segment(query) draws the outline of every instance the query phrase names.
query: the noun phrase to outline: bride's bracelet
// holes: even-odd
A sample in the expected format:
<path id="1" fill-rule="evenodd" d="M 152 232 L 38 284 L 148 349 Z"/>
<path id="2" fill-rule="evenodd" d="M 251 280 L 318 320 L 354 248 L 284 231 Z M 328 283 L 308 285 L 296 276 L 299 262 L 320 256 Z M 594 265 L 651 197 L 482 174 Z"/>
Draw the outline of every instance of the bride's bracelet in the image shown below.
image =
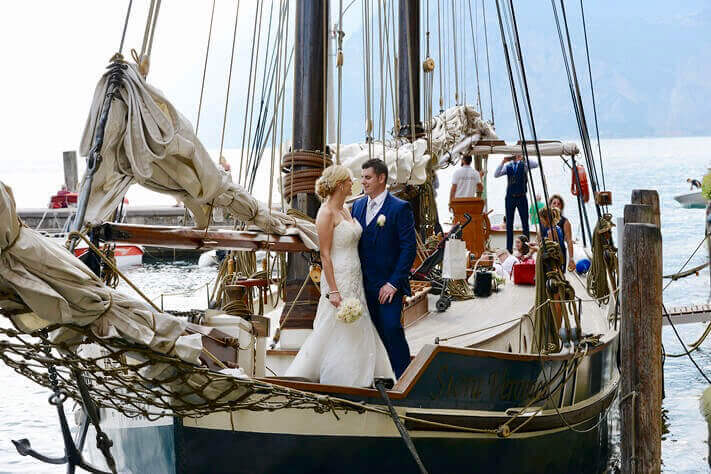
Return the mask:
<path id="1" fill-rule="evenodd" d="M 335 294 L 339 294 L 339 292 L 337 289 L 336 291 L 332 291 L 328 293 L 328 297 L 330 297 L 330 295 Z"/>

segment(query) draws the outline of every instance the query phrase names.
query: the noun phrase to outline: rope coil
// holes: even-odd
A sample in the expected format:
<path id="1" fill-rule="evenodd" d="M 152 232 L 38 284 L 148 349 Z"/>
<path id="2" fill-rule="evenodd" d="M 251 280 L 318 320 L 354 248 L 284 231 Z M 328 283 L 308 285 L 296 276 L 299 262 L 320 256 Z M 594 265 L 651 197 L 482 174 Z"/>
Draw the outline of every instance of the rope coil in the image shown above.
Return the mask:
<path id="1" fill-rule="evenodd" d="M 324 154 L 320 152 L 307 151 L 301 150 L 288 153 L 284 155 L 281 161 L 281 170 L 283 174 L 282 181 L 282 195 L 289 203 L 298 193 L 314 193 L 316 180 L 321 176 L 324 168 L 333 164 L 327 153 L 324 161 Z"/>

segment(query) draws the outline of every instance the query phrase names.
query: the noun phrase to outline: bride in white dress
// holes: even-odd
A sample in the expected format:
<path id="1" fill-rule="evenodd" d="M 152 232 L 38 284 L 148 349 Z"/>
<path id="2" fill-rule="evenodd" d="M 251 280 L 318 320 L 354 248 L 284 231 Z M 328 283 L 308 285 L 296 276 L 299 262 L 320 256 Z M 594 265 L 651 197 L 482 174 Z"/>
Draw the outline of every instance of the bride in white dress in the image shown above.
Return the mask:
<path id="1" fill-rule="evenodd" d="M 285 375 L 302 377 L 324 384 L 363 387 L 371 386 L 375 377 L 395 378 L 386 350 L 373 324 L 368 311 L 358 250 L 358 242 L 363 229 L 344 207 L 345 200 L 352 192 L 353 181 L 349 170 L 339 164 L 326 168 L 316 183 L 316 192 L 323 201 L 316 220 L 322 265 L 321 294 L 312 332 L 304 343 Z M 356 298 L 361 304 L 362 316 L 351 324 L 337 319 L 338 307 L 348 298 Z"/>

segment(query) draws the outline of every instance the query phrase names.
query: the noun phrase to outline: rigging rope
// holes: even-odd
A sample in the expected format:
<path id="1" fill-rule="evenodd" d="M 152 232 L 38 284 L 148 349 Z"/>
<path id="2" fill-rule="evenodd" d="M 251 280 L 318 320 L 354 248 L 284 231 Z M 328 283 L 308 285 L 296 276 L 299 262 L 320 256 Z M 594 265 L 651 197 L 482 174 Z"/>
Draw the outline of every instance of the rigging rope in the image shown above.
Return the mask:
<path id="1" fill-rule="evenodd" d="M 711 384 L 711 380 L 704 372 L 692 356 L 691 353 L 698 348 L 698 347 L 708 334 L 711 327 L 711 323 L 707 328 L 703 336 L 696 342 L 699 344 L 694 345 L 690 352 L 677 330 L 664 304 L 662 304 L 664 314 L 671 326 L 684 351 L 683 354 L 665 354 L 665 356 L 674 357 L 680 357 L 684 355 L 688 356 L 692 363 L 707 382 L 707 383 Z"/>
<path id="2" fill-rule="evenodd" d="M 586 23 L 584 11 L 583 0 L 580 0 L 581 13 L 584 36 L 588 69 L 594 118 L 598 151 L 602 178 L 603 188 L 606 188 L 602 154 L 601 149 L 596 102 L 592 75 L 588 40 Z"/>
<path id="3" fill-rule="evenodd" d="M 220 149 L 219 156 L 222 156 L 224 145 L 224 139 L 227 120 L 227 114 L 229 102 L 230 90 L 236 43 L 236 39 L 240 4 L 240 0 L 237 0 L 236 12 L 235 17 L 230 62 L 227 85 L 222 127 L 220 143 Z"/>
<path id="4" fill-rule="evenodd" d="M 247 133 L 247 116 L 249 111 L 250 103 L 253 97 L 252 84 L 253 74 L 257 75 L 254 69 L 254 50 L 256 42 L 255 40 L 257 31 L 257 23 L 259 16 L 260 7 L 263 5 L 259 2 L 255 10 L 254 21 L 251 44 L 250 61 L 250 66 L 248 78 L 247 101 L 243 122 L 243 128 L 240 158 L 240 164 L 238 172 L 238 182 L 242 183 L 243 168 L 245 168 L 244 163 L 245 140 Z"/>
<path id="5" fill-rule="evenodd" d="M 520 109 L 518 96 L 516 89 L 508 44 L 504 28 L 504 23 L 499 1 L 500 0 L 496 0 L 497 13 L 498 17 L 503 49 L 506 62 L 515 114 L 517 121 L 517 125 L 520 137 L 522 150 L 529 178 L 529 186 L 534 202 L 536 193 L 531 169 L 528 165 L 529 160 L 527 143 L 525 139 L 525 133 L 523 127 L 523 121 Z M 542 168 L 541 166 L 541 177 L 543 181 L 546 202 L 548 202 L 548 194 Z M 539 219 L 537 224 L 542 241 L 543 239 L 542 224 Z M 534 133 L 534 140 L 536 140 L 536 148 L 537 154 L 540 159 L 540 153 L 537 140 Z M 554 221 L 549 211 L 549 219 L 551 226 Z M 557 232 L 552 232 L 553 237 L 557 240 Z M 519 66 L 523 67 L 523 62 L 520 60 Z M 525 100 L 524 105 L 529 104 Z M 539 168 L 541 164 L 539 158 Z M 532 114 L 529 114 L 532 120 Z"/>
<path id="6" fill-rule="evenodd" d="M 385 154 L 386 150 L 385 146 L 386 124 L 386 99 L 387 101 L 384 79 L 384 60 L 383 27 L 382 10 L 378 6 L 378 23 L 379 59 L 380 71 L 379 69 L 380 77 L 380 89 L 379 93 L 380 105 L 380 138 L 383 148 L 383 159 L 385 159 Z"/>
<path id="7" fill-rule="evenodd" d="M 268 121 L 269 108 L 272 100 L 271 88 L 275 81 L 278 58 L 277 57 L 276 51 L 281 49 L 281 44 L 284 40 L 284 26 L 283 22 L 284 16 L 280 10 L 280 23 L 279 23 L 275 40 L 277 46 L 272 53 L 271 60 L 269 68 L 267 68 L 267 55 L 265 55 L 262 83 L 262 89 L 260 101 L 260 108 L 254 132 L 254 143 L 249 152 L 245 176 L 245 185 L 251 193 L 253 190 L 258 168 L 261 162 L 268 138 L 274 125 L 273 121 Z M 271 16 L 272 12 L 270 12 L 270 21 L 269 32 L 266 50 L 270 50 L 271 40 Z M 277 95 L 275 92 L 273 100 L 277 100 Z"/>
<path id="8" fill-rule="evenodd" d="M 460 105 L 459 82 L 458 59 L 457 31 L 456 26 L 455 0 L 452 0 L 451 4 L 452 18 L 452 33 L 454 73 L 455 87 L 455 105 Z"/>
<path id="9" fill-rule="evenodd" d="M 479 113 L 483 113 L 481 101 L 480 84 L 479 75 L 478 58 L 477 43 L 477 38 L 478 34 L 475 30 L 472 13 L 471 0 L 468 0 L 470 29 L 472 36 L 472 40 L 474 55 L 475 71 L 477 94 L 477 103 Z M 478 29 L 478 21 L 477 23 L 477 31 Z"/>
<path id="10" fill-rule="evenodd" d="M 270 162 L 268 205 L 270 217 L 272 212 L 274 172 L 275 170 L 275 154 L 277 126 L 273 126 L 271 131 L 272 139 Z M 282 49 L 279 43 L 276 48 L 277 52 L 277 78 L 274 87 L 274 95 L 276 99 L 272 120 L 273 125 L 276 121 L 278 116 L 281 97 L 278 90 L 280 86 L 281 75 L 283 71 L 281 69 L 281 61 Z M 271 249 L 267 244 L 266 261 L 266 268 L 270 268 L 270 264 Z M 284 13 L 283 6 L 284 0 L 281 0 L 280 4 L 279 21 L 281 26 Z M 271 240 L 271 228 L 268 229 L 268 240 Z M 269 279 L 272 274 L 268 274 Z"/>
<path id="11" fill-rule="evenodd" d="M 274 4 L 273 1 L 270 5 L 269 19 L 264 59 L 262 70 L 261 90 L 259 110 L 256 123 L 252 133 L 252 123 L 254 114 L 255 100 L 253 96 L 252 101 L 252 107 L 250 113 L 250 120 L 248 129 L 250 132 L 247 149 L 247 164 L 245 168 L 244 179 L 244 185 L 251 193 L 253 190 L 253 180 L 263 151 L 264 141 L 264 130 L 266 118 L 266 111 L 271 96 L 267 97 L 267 103 L 265 103 L 266 89 L 270 90 L 274 77 L 275 69 L 276 65 L 274 61 L 276 50 L 272 51 L 272 63 L 269 69 L 267 68 L 268 52 L 270 48 L 273 18 L 273 8 Z M 257 56 L 256 60 L 257 68 L 255 69 L 253 95 L 256 94 L 256 86 L 259 57 L 260 52 L 259 47 L 261 40 L 261 25 L 262 17 L 260 13 L 260 36 L 258 37 Z M 271 76 L 267 80 L 267 74 Z"/>
<path id="12" fill-rule="evenodd" d="M 247 156 L 247 163 L 244 167 L 244 176 L 240 177 L 240 181 L 246 188 L 247 184 L 247 176 L 250 159 L 251 142 L 252 136 L 251 132 L 254 113 L 254 106 L 256 91 L 257 72 L 259 67 L 259 60 L 262 31 L 262 22 L 264 9 L 264 5 L 261 1 L 255 13 L 255 24 L 254 28 L 259 32 L 256 35 L 256 44 L 252 43 L 252 53 L 250 69 L 254 68 L 253 74 L 250 75 L 252 81 L 251 90 L 251 94 L 248 93 L 248 99 L 247 108 L 245 111 L 245 124 L 246 136 L 243 134 L 241 154 L 245 154 L 245 149 L 244 140 L 247 140 L 246 150 Z M 247 124 L 247 112 L 249 112 L 249 120 Z M 257 16 L 258 11 L 258 27 L 256 22 Z"/>
<path id="13" fill-rule="evenodd" d="M 343 28 L 343 0 L 339 0 L 339 13 L 338 28 L 336 32 L 337 36 L 337 52 L 336 65 L 338 74 L 337 77 L 337 127 L 336 152 L 335 163 L 340 165 L 340 146 L 342 138 L 342 80 L 343 70 L 342 72 L 344 58 L 343 55 L 343 39 L 344 35 Z M 381 78 L 382 76 L 382 57 L 381 59 Z M 381 39 L 381 48 L 382 46 L 382 37 Z"/>
<path id="14" fill-rule="evenodd" d="M 440 7 L 440 3 L 438 0 L 437 5 L 438 31 L 438 44 L 439 80 L 439 90 L 440 94 L 439 99 L 440 113 L 441 115 L 444 111 L 443 79 L 442 75 L 443 73 L 443 66 L 444 64 L 442 58 L 441 22 Z"/>
<path id="15" fill-rule="evenodd" d="M 486 17 L 485 6 L 486 0 L 482 0 L 482 18 L 484 27 L 484 31 L 486 52 L 487 66 L 488 82 L 490 97 L 491 116 L 491 120 L 492 126 L 495 122 L 494 115 L 493 96 L 492 89 L 491 73 L 489 53 L 488 39 L 487 22 Z"/>
<path id="16" fill-rule="evenodd" d="M 555 0 L 551 0 L 555 20 L 560 44 L 567 75 L 572 100 L 582 144 L 583 148 L 583 152 L 590 175 L 591 186 L 594 194 L 598 192 L 597 183 L 597 174 L 589 141 L 589 135 L 587 130 L 577 76 L 574 66 L 573 52 L 564 11 L 562 11 L 568 40 L 569 57 L 565 45 L 557 9 L 555 4 Z M 595 208 L 599 219 L 602 215 L 599 204 L 595 203 Z"/>
<path id="17" fill-rule="evenodd" d="M 148 45 L 146 52 L 146 56 L 150 57 L 152 52 L 153 41 L 155 36 L 155 30 L 160 9 L 161 5 L 161 0 L 157 0 L 156 5 L 155 12 L 153 17 Z"/>
<path id="18" fill-rule="evenodd" d="M 150 32 L 151 18 L 152 20 L 156 2 L 156 0 L 151 0 L 151 1 L 145 27 L 143 39 L 141 48 L 139 58 L 142 59 L 146 51 L 147 43 Z"/>
<path id="19" fill-rule="evenodd" d="M 118 50 L 118 54 L 122 55 L 125 39 L 126 33 L 130 17 L 131 10 L 132 8 L 132 4 L 133 0 L 129 0 L 129 3 L 127 9 L 122 32 L 121 36 L 120 45 Z"/>
<path id="20" fill-rule="evenodd" d="M 563 1 L 561 0 L 561 10 L 568 47 L 571 71 L 572 72 L 576 95 L 577 100 L 580 111 L 584 134 L 584 138 L 585 142 L 583 144 L 590 158 L 591 174 L 593 178 L 591 184 L 594 192 L 597 192 L 599 185 L 599 179 L 593 153 L 586 119 L 585 121 L 584 107 L 574 60 L 574 54 L 568 26 L 566 10 Z"/>
<path id="21" fill-rule="evenodd" d="M 368 148 L 369 158 L 372 158 L 373 151 L 372 138 L 372 128 L 373 130 L 371 105 L 372 95 L 372 88 L 370 42 L 369 0 L 363 0 L 363 54 L 364 56 L 363 67 L 365 94 L 365 138 Z"/>
<path id="22" fill-rule="evenodd" d="M 212 31 L 216 0 L 213 0 L 212 5 L 208 37 L 206 50 L 203 71 L 201 83 L 201 87 L 198 108 L 195 130 L 196 137 L 197 136 L 199 128 L 204 91 L 206 76 L 206 71 L 207 67 L 210 48 Z"/>

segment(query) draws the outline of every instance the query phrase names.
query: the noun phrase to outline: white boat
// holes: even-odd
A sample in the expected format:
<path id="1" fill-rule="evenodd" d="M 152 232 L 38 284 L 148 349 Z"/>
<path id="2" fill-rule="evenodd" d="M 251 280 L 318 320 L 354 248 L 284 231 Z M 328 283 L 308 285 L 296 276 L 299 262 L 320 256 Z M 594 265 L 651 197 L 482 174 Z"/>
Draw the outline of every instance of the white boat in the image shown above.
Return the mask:
<path id="1" fill-rule="evenodd" d="M 126 268 L 132 266 L 142 265 L 144 253 L 142 245 L 122 244 L 117 244 L 114 248 L 114 255 L 118 268 Z M 67 233 L 45 233 L 41 233 L 64 247 L 67 237 Z M 82 257 L 89 249 L 85 242 L 80 239 L 74 251 L 75 256 Z"/>
<path id="2" fill-rule="evenodd" d="M 674 198 L 683 208 L 694 209 L 703 209 L 707 206 L 707 201 L 702 195 L 701 190 L 697 192 L 683 194 L 675 196 Z"/>

